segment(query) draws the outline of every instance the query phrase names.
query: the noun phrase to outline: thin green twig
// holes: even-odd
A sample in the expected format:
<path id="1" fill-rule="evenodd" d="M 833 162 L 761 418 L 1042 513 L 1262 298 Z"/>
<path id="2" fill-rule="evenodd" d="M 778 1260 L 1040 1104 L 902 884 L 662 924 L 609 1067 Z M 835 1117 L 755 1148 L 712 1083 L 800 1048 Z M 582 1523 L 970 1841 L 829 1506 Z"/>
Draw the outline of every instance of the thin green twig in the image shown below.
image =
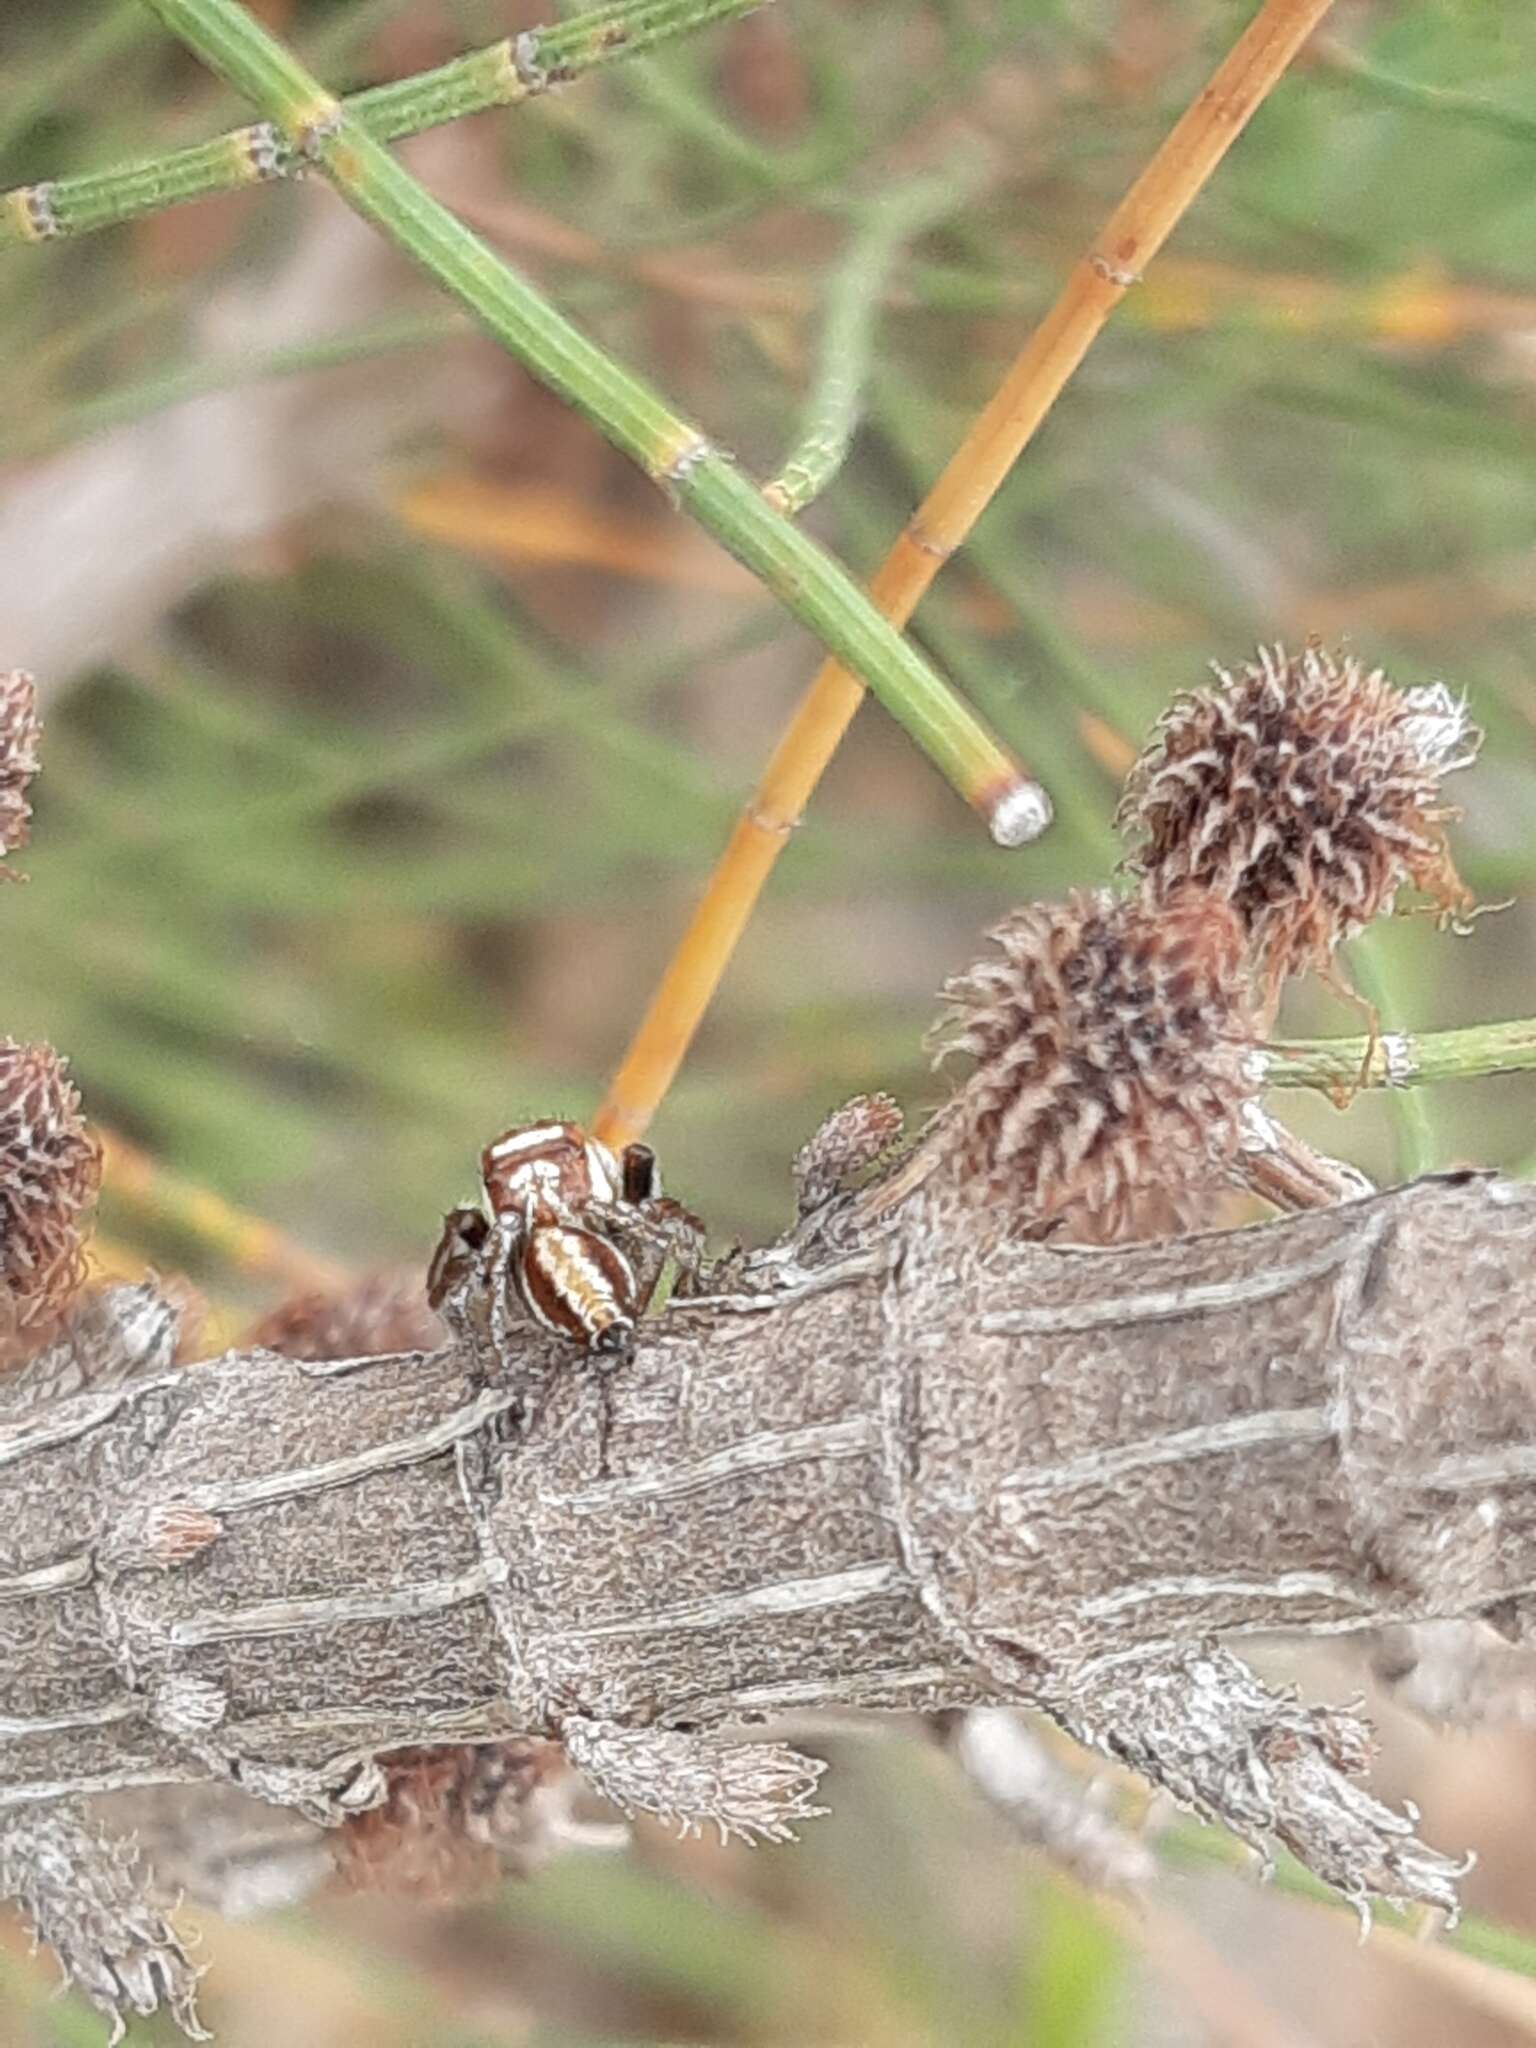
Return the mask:
<path id="1" fill-rule="evenodd" d="M 345 102 L 349 115 L 383 144 L 492 107 L 514 106 L 603 65 L 713 23 L 741 16 L 764 0 L 621 0 L 559 24 L 524 32 L 421 73 L 353 95 Z M 8 192 L 0 203 L 0 245 L 33 243 L 91 232 L 218 192 L 301 174 L 310 164 L 271 123 L 263 122 L 135 164 L 97 173 L 40 182 Z"/>
<path id="2" fill-rule="evenodd" d="M 1312 50 L 1319 76 L 1337 83 L 1353 85 L 1381 103 L 1394 108 L 1427 113 L 1525 143 L 1536 144 L 1536 116 L 1473 93 L 1409 80 L 1381 70 L 1373 62 L 1332 36 L 1316 38 Z"/>
<path id="3" fill-rule="evenodd" d="M 891 267 L 904 244 L 960 203 L 975 182 L 974 166 L 959 175 L 922 178 L 884 195 L 864 209 L 862 221 L 830 286 L 815 376 L 800 437 L 775 478 L 763 488 L 766 500 L 793 517 L 825 489 L 843 465 L 859 422 L 877 325 Z"/>
<path id="4" fill-rule="evenodd" d="M 1265 1053 L 1265 1081 L 1268 1086 L 1287 1088 L 1307 1087 L 1331 1093 L 1361 1085 L 1369 1087 L 1406 1088 L 1453 1079 L 1469 1079 L 1536 1070 L 1536 1019 L 1525 1018 L 1416 1035 L 1382 1032 L 1371 1049 L 1369 1070 L 1363 1073 L 1368 1047 L 1365 1037 L 1269 1045 Z"/>
<path id="5" fill-rule="evenodd" d="M 313 161 L 346 201 L 463 305 L 502 346 L 625 453 L 733 554 L 873 692 L 984 819 L 998 842 L 1014 846 L 1036 836 L 1050 818 L 1048 798 L 827 552 L 769 506 L 726 453 L 671 410 L 659 394 L 599 348 L 411 176 L 353 114 L 233 0 L 145 0 L 167 27 L 263 111 L 295 153 Z"/>
<path id="6" fill-rule="evenodd" d="M 1390 944 L 1393 934 L 1380 922 L 1359 938 L 1349 953 L 1349 981 L 1359 998 L 1370 1007 L 1372 1025 L 1386 1048 L 1395 1044 L 1398 1036 L 1391 1028 L 1394 1018 L 1403 1015 L 1405 990 L 1400 989 L 1397 963 Z M 1433 1170 L 1442 1155 L 1436 1137 L 1430 1099 L 1420 1091 L 1396 1087 L 1388 1091 L 1386 1107 L 1395 1142 L 1396 1174 L 1400 1180 L 1413 1180 Z M 1362 1047 L 1362 1063 L 1368 1049 Z"/>

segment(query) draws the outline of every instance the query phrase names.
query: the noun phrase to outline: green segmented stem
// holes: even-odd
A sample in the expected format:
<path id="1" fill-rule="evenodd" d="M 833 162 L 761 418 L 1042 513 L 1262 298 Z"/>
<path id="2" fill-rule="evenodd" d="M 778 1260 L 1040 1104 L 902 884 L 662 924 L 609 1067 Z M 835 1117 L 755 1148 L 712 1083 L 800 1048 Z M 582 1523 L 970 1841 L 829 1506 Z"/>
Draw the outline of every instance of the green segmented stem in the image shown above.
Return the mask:
<path id="1" fill-rule="evenodd" d="M 277 125 L 287 147 L 322 171 L 346 201 L 462 304 L 496 340 L 658 482 L 871 689 L 1006 845 L 1037 836 L 1050 818 L 1049 802 L 973 714 L 828 553 L 772 508 L 726 454 L 673 412 L 659 394 L 601 350 L 398 164 L 380 141 L 234 0 L 145 0 L 165 25 Z"/>
<path id="2" fill-rule="evenodd" d="M 378 141 L 387 143 L 470 114 L 518 104 L 606 64 L 711 24 L 744 15 L 764 0 L 623 0 L 556 25 L 527 31 L 410 77 L 359 92 L 345 102 L 350 116 Z M 264 122 L 124 167 L 18 187 L 0 198 L 0 247 L 83 235 L 185 202 L 259 182 L 293 176 L 307 167 L 283 136 Z"/>
<path id="3" fill-rule="evenodd" d="M 1331 1092 L 1358 1087 L 1403 1087 L 1536 1070 L 1536 1019 L 1526 1018 L 1423 1034 L 1381 1033 L 1371 1046 L 1369 1070 L 1364 1071 L 1368 1044 L 1364 1037 L 1269 1046 L 1264 1054 L 1264 1080 L 1270 1087 L 1305 1087 Z"/>
<path id="4" fill-rule="evenodd" d="M 826 310 L 813 384 L 800 437 L 775 478 L 763 488 L 769 502 L 793 517 L 825 489 L 843 465 L 859 423 L 876 331 L 891 267 L 903 245 L 961 202 L 974 178 L 968 173 L 961 177 L 923 178 L 883 196 L 865 210 L 848 253 L 836 271 L 827 294 Z"/>

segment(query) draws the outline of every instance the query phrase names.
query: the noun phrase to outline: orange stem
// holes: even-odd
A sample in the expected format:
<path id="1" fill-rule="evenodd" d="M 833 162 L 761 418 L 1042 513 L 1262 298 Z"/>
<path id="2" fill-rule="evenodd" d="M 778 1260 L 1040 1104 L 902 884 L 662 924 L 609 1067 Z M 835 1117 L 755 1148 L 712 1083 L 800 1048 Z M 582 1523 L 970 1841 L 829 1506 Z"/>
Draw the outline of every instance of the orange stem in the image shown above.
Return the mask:
<path id="1" fill-rule="evenodd" d="M 943 564 L 969 534 L 1119 301 L 1151 260 L 1330 5 L 1332 0 L 1268 0 L 1079 260 L 1060 294 L 871 581 L 870 593 L 880 610 L 898 626 L 904 625 Z M 678 1070 L 777 857 L 863 699 L 862 687 L 837 661 L 827 660 L 801 701 L 706 888 L 706 892 L 663 977 L 595 1120 L 595 1131 L 610 1144 L 628 1143 L 645 1131 Z"/>

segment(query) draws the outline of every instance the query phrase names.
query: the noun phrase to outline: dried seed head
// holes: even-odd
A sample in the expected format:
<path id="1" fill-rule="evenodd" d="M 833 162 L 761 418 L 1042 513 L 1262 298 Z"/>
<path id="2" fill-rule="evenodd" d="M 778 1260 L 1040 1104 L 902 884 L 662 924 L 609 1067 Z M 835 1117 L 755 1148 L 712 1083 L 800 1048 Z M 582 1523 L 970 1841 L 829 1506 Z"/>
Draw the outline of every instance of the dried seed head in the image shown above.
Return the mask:
<path id="1" fill-rule="evenodd" d="M 31 809 L 27 796 L 28 787 L 38 768 L 37 744 L 41 730 L 32 676 L 20 670 L 0 672 L 0 859 L 27 844 Z M 8 872 L 0 866 L 0 876 Z"/>
<path id="2" fill-rule="evenodd" d="M 1070 1239 L 1103 1243 L 1162 1235 L 1208 1220 L 1239 1148 L 1241 1111 L 1252 1092 L 1248 1056 L 1254 1036 L 1247 1008 L 1243 935 L 1231 908 L 1207 891 L 1185 886 L 1160 899 L 1079 893 L 1064 904 L 1024 906 L 990 934 L 998 950 L 942 991 L 947 1009 L 934 1035 L 940 1059 L 960 1054 L 973 1063 L 968 1078 L 935 1118 L 925 1145 L 940 1148 L 939 1169 L 931 1185 L 974 1208 L 987 1235 L 1034 1234 L 1053 1227 Z"/>
<path id="3" fill-rule="evenodd" d="M 0 1039 L 0 1358 L 14 1363 L 36 1348 L 78 1289 L 83 1275 L 88 1213 L 100 1186 L 101 1150 L 85 1126 L 78 1096 L 58 1055 L 46 1044 L 24 1045 Z"/>
<path id="4" fill-rule="evenodd" d="M 244 1336 L 246 1346 L 266 1348 L 293 1359 L 323 1361 L 437 1347 L 444 1340 L 444 1327 L 427 1303 L 420 1274 L 413 1270 L 378 1272 L 337 1293 L 313 1292 L 290 1298 L 253 1325 Z"/>
<path id="5" fill-rule="evenodd" d="M 854 1096 L 830 1114 L 798 1153 L 792 1168 L 801 1215 L 812 1213 L 840 1193 L 857 1186 L 899 1144 L 904 1124 L 903 1112 L 891 1096 L 880 1092 Z"/>
<path id="6" fill-rule="evenodd" d="M 537 1867 L 552 1846 L 551 1801 L 536 1795 L 572 1778 L 558 1744 L 533 1738 L 516 1738 L 492 1744 L 421 1747 L 395 1751 L 381 1758 L 389 1790 L 385 1803 L 348 1818 L 329 1840 L 341 1882 L 350 1889 L 383 1891 L 437 1899 L 466 1897 L 487 1889 L 510 1870 L 522 1872 Z"/>
<path id="7" fill-rule="evenodd" d="M 1116 823 L 1137 841 L 1128 863 L 1160 891 L 1193 880 L 1232 904 L 1251 946 L 1267 1013 L 1287 975 L 1328 966 L 1336 947 L 1389 905 L 1401 884 L 1411 881 L 1449 914 L 1470 904 L 1445 844 L 1441 778 L 1474 759 L 1480 737 L 1443 683 L 1401 691 L 1380 671 L 1311 646 L 1297 658 L 1265 648 L 1235 676 L 1217 668 L 1217 687 L 1184 694 L 1171 705 L 1129 777 Z"/>

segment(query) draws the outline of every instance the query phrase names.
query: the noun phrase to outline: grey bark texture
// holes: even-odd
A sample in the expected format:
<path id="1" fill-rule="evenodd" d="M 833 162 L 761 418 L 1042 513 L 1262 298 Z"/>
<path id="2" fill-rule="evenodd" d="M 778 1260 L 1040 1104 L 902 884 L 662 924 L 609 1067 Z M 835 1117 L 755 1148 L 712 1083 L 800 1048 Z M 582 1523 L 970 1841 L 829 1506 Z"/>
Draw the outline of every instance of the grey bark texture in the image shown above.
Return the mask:
<path id="1" fill-rule="evenodd" d="M 745 1265 L 727 1297 L 674 1303 L 647 1323 L 635 1358 L 605 1379 L 567 1345 L 532 1334 L 515 1362 L 490 1356 L 471 1314 L 441 1351 L 311 1365 L 256 1351 L 169 1371 L 141 1290 L 122 1290 L 136 1349 L 128 1367 L 54 1354 L 19 1379 L 0 1441 L 0 1815 L 10 1815 L 0 1874 L 54 1938 L 27 1856 L 49 1827 L 78 1830 L 79 1801 L 128 1788 L 220 1781 L 327 1824 L 383 1795 L 376 1755 L 399 1745 L 549 1735 L 622 1808 L 772 1840 L 812 1813 L 820 1765 L 742 1727 L 806 1709 L 1032 1705 L 1258 1844 L 1277 1837 L 1357 1900 L 1376 1892 L 1453 1907 L 1455 1866 L 1358 1785 L 1369 1734 L 1356 1715 L 1267 1692 L 1217 1639 L 1273 1630 L 1331 1633 L 1475 1616 L 1512 1641 L 1530 1633 L 1536 1573 L 1536 1189 L 1460 1174 L 1245 1230 L 1106 1251 L 1019 1243 L 986 1253 L 908 1220 L 881 1240 L 840 1252 L 829 1226 Z M 108 2009 L 163 1997 L 189 2013 L 191 1977 L 168 1932 L 111 1903 L 125 1883 L 116 1864 L 101 1911 L 118 1931 L 67 1962 Z"/>

